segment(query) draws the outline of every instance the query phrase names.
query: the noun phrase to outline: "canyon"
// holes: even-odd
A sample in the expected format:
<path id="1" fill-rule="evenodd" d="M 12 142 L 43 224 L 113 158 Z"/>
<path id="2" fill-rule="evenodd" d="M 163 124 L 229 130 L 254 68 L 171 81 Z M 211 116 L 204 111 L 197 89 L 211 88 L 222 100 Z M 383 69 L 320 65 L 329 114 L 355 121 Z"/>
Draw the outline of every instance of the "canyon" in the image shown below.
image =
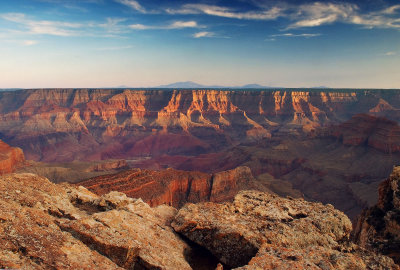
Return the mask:
<path id="1" fill-rule="evenodd" d="M 260 91 L 240 90 L 139 90 L 105 89 L 37 89 L 33 90 L 5 91 L 0 93 L 0 138 L 12 146 L 17 145 L 23 149 L 27 159 L 48 162 L 66 162 L 76 160 L 94 160 L 116 158 L 155 157 L 163 154 L 187 156 L 213 152 L 242 143 L 247 143 L 270 138 L 274 135 L 304 131 L 310 132 L 329 123 L 340 123 L 359 113 L 367 113 L 377 116 L 382 116 L 397 121 L 399 120 L 400 96 L 396 91 L 384 90 L 303 90 Z"/>
<path id="2" fill-rule="evenodd" d="M 75 182 L 102 175 L 118 173 L 128 167 L 146 170 L 151 175 L 169 168 L 188 172 L 198 171 L 210 175 L 242 166 L 250 168 L 252 177 L 247 185 L 255 189 L 272 192 L 283 196 L 302 197 L 308 200 L 330 203 L 354 219 L 364 208 L 373 206 L 378 200 L 377 191 L 379 182 L 389 174 L 394 166 L 400 163 L 400 141 L 399 122 L 400 94 L 393 90 L 294 89 L 272 90 L 149 90 L 111 89 L 33 89 L 0 92 L 0 138 L 13 147 L 21 147 L 30 165 L 18 171 L 36 173 L 48 177 L 55 182 L 65 181 Z M 127 192 L 131 189 L 141 189 L 139 180 L 134 185 L 118 191 Z M 183 205 L 188 199 L 184 195 L 180 203 L 174 201 L 173 205 Z M 110 191 L 109 187 L 95 190 L 102 193 Z M 118 182 L 117 177 L 121 176 L 121 181 L 127 176 L 122 175 L 110 177 Z M 165 192 L 159 202 L 166 202 Z"/>

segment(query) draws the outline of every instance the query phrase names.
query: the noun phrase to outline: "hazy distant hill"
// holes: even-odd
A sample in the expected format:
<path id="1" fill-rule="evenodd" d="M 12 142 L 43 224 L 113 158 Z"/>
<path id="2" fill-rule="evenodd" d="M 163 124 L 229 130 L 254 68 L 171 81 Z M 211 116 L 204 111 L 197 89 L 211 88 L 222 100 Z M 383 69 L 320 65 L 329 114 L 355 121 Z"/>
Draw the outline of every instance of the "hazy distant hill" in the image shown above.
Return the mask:
<path id="1" fill-rule="evenodd" d="M 246 89 L 253 88 L 271 88 L 257 84 L 247 84 L 243 86 L 230 86 L 210 85 L 205 85 L 199 84 L 191 81 L 188 81 L 184 82 L 177 82 L 165 85 L 161 85 L 156 87 L 157 88 L 242 88 Z"/>
<path id="2" fill-rule="evenodd" d="M 217 88 L 221 88 L 221 86 L 207 86 L 190 81 L 185 81 L 187 82 L 177 82 L 165 85 L 161 85 L 156 87 L 159 88 L 207 88 L 212 87 Z"/>

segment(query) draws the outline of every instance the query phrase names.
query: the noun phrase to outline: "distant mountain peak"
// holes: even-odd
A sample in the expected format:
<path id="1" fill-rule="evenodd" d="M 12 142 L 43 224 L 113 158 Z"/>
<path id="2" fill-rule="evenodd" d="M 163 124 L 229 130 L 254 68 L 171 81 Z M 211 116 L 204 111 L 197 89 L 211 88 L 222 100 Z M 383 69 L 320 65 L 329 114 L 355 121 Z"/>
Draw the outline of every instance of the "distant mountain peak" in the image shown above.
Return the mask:
<path id="1" fill-rule="evenodd" d="M 186 81 L 184 82 L 177 82 L 165 85 L 161 85 L 156 87 L 159 88 L 244 88 L 242 89 L 248 88 L 246 89 L 253 88 L 270 88 L 268 87 L 257 84 L 248 84 L 241 86 L 229 86 L 209 85 L 204 85 L 191 81 Z"/>
<path id="2" fill-rule="evenodd" d="M 161 85 L 156 88 L 207 88 L 207 86 L 190 81 L 186 81 L 184 82 L 177 82 L 165 85 Z"/>

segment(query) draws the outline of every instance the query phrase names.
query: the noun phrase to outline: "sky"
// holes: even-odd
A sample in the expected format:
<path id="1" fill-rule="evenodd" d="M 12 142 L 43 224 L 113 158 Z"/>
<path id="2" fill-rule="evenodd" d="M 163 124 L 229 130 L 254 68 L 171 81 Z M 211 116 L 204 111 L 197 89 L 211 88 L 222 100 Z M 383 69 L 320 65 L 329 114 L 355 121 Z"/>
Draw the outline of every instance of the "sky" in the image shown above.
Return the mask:
<path id="1" fill-rule="evenodd" d="M 130 87 L 150 87 L 183 81 L 192 81 L 205 85 L 237 86 L 256 83 L 266 86 L 295 88 L 308 87 L 355 88 L 400 88 L 400 0 L 321 1 L 223 0 L 219 1 L 161 0 L 0 0 L 0 88 L 55 88 Z"/>

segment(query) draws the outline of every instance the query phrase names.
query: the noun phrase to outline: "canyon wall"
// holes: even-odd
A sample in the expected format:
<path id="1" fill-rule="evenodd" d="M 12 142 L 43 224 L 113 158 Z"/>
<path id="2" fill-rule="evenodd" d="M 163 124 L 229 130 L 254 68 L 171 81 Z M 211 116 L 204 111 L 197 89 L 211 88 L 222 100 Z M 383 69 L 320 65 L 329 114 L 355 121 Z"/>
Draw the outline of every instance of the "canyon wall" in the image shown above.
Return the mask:
<path id="1" fill-rule="evenodd" d="M 134 90 L 108 89 L 38 89 L 0 93 L 0 138 L 13 146 L 18 146 L 23 149 L 28 159 L 47 162 L 81 160 L 94 160 L 114 158 L 131 158 L 164 155 L 195 155 L 217 151 L 244 142 L 253 142 L 263 138 L 269 138 L 275 133 L 297 130 L 308 132 L 327 124 L 341 122 L 358 113 L 368 113 L 387 117 L 399 121 L 400 95 L 396 91 L 386 90 L 283 90 L 248 91 L 234 90 Z"/>
<path id="2" fill-rule="evenodd" d="M 232 200 L 239 190 L 247 189 L 251 188 L 255 180 L 248 167 L 239 167 L 232 170 L 211 174 L 193 171 L 182 171 L 170 169 L 159 171 L 142 170 L 138 169 L 129 170 L 115 174 L 96 177 L 77 183 L 98 194 L 102 195 L 112 191 L 117 191 L 125 193 L 129 197 L 142 199 L 151 206 L 157 206 L 162 204 L 166 204 L 177 208 L 182 207 L 185 203 L 190 202 L 194 203 L 207 201 L 220 202 Z"/>
<path id="3" fill-rule="evenodd" d="M 2 141 L 0 139 L 0 175 L 13 172 L 15 171 L 15 169 L 23 164 L 25 160 L 23 152 L 20 148 L 15 148 L 11 147 Z"/>

